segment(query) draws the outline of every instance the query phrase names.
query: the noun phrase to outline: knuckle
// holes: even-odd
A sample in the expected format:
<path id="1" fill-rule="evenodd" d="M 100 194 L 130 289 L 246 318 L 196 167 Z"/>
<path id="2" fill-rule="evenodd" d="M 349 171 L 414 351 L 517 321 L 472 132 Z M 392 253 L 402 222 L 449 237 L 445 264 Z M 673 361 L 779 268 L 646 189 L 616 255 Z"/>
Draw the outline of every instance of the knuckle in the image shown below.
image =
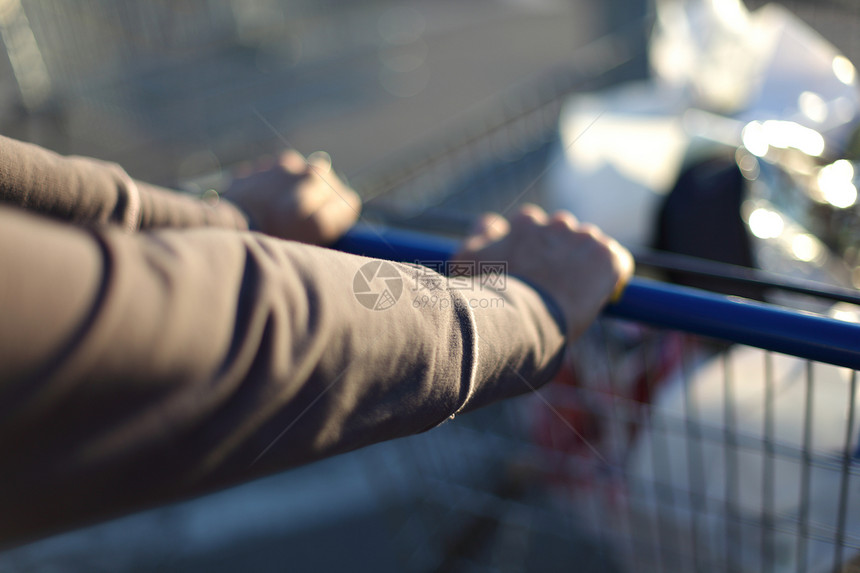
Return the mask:
<path id="1" fill-rule="evenodd" d="M 595 225 L 591 223 L 583 223 L 579 225 L 578 231 L 586 235 L 595 240 L 600 241 L 605 241 L 606 237 L 600 229 L 600 228 Z"/>
<path id="2" fill-rule="evenodd" d="M 538 218 L 533 212 L 529 211 L 519 211 L 516 215 L 514 219 L 514 224 L 521 227 L 528 226 L 536 226 L 538 222 Z"/>
<path id="3" fill-rule="evenodd" d="M 278 165 L 284 172 L 295 175 L 304 174 L 307 170 L 307 163 L 302 155 L 298 152 L 294 150 L 287 150 L 281 154 L 278 160 Z"/>
<path id="4" fill-rule="evenodd" d="M 561 228 L 575 229 L 579 223 L 577 218 L 571 213 L 565 210 L 559 210 L 554 213 L 550 221 L 550 226 Z"/>
<path id="5" fill-rule="evenodd" d="M 522 221 L 536 224 L 543 223 L 546 219 L 546 213 L 539 206 L 532 204 L 524 204 L 518 209 L 516 216 L 517 219 Z"/>

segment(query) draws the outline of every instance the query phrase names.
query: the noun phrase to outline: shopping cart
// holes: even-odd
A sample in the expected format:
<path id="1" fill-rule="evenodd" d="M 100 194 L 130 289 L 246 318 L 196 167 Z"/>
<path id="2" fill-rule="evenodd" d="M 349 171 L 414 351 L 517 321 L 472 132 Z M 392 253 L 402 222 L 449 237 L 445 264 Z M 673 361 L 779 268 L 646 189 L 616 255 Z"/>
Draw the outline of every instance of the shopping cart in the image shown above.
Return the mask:
<path id="1" fill-rule="evenodd" d="M 855 324 L 707 294 L 688 289 L 634 280 L 621 302 L 606 309 L 607 316 L 587 340 L 570 350 L 579 363 L 597 347 L 603 351 L 573 383 L 568 369 L 540 399 L 510 407 L 506 424 L 468 425 L 468 431 L 482 433 L 480 449 L 488 445 L 517 476 L 486 493 L 488 482 L 458 483 L 476 474 L 455 460 L 485 463 L 492 454 L 459 451 L 470 440 L 426 440 L 419 456 L 411 446 L 408 464 L 424 481 L 442 480 L 427 490 L 444 499 L 453 490 L 474 500 L 477 491 L 486 497 L 476 527 L 483 532 L 500 527 L 484 514 L 513 510 L 528 514 L 541 511 L 523 503 L 526 491 L 537 483 L 552 493 L 552 512 L 562 507 L 611 547 L 635 570 L 831 571 L 860 551 L 858 524 L 850 492 L 856 471 L 856 369 L 860 367 L 860 328 Z M 409 261 L 438 261 L 451 255 L 451 243 L 408 233 L 377 229 L 354 231 L 340 246 L 355 252 Z M 647 333 L 609 317 L 620 317 L 794 354 L 776 354 L 736 345 L 728 349 L 686 336 Z M 627 369 L 645 377 L 645 385 L 624 383 Z M 617 348 L 633 338 L 637 344 L 634 352 Z M 671 351 L 667 355 L 652 351 L 653 343 Z M 454 456 L 440 467 L 433 463 Z M 632 369 L 638 355 L 642 365 Z"/>
<path id="2" fill-rule="evenodd" d="M 462 417 L 426 434 L 398 442 L 398 448 L 368 459 L 368 474 L 386 492 L 392 533 L 404 571 L 848 571 L 860 561 L 860 507 L 858 480 L 857 370 L 860 366 L 860 328 L 855 324 L 638 279 L 585 337 L 568 349 L 568 359 L 558 378 L 538 393 Z M 522 201 L 541 202 L 541 178 L 551 162 L 559 104 L 573 86 L 566 86 L 527 106 L 515 97 L 501 102 L 492 122 L 434 153 L 421 152 L 421 161 L 381 178 L 354 181 L 366 198 L 368 227 L 352 232 L 340 248 L 372 256 L 415 262 L 445 260 L 475 214 L 487 210 L 506 212 Z"/>

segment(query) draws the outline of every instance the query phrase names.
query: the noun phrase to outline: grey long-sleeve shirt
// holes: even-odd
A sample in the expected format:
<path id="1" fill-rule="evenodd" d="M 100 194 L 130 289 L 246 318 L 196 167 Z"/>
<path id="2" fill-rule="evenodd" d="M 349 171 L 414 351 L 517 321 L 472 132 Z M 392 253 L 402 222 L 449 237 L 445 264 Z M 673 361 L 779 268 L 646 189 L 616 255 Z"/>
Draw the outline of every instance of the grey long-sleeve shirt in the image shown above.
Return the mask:
<path id="1" fill-rule="evenodd" d="M 120 167 L 88 159 L 62 157 L 38 147 L 0 137 L 0 545 L 14 543 L 64 528 L 195 495 L 362 446 L 432 428 L 453 414 L 527 391 L 547 381 L 557 367 L 564 342 L 562 327 L 538 292 L 510 277 L 504 290 L 481 288 L 435 291 L 425 300 L 421 288 L 446 282 L 412 265 L 390 264 L 403 287 L 401 297 L 387 310 L 369 310 L 354 296 L 354 277 L 369 259 L 247 232 L 244 216 L 226 201 L 213 206 L 132 180 Z"/>

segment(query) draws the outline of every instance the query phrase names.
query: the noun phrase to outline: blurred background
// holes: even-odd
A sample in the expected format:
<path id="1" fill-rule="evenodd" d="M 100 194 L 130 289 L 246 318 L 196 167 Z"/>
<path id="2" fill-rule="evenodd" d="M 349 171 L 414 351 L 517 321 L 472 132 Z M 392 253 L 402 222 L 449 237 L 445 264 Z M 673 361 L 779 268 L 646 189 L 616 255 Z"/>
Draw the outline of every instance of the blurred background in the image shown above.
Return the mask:
<path id="1" fill-rule="evenodd" d="M 524 199 L 569 208 L 567 182 L 587 177 L 575 152 L 606 146 L 604 132 L 594 129 L 594 142 L 571 149 L 596 108 L 605 120 L 633 115 L 670 116 L 693 106 L 720 127 L 719 117 L 745 118 L 743 105 L 726 106 L 707 98 L 735 85 L 754 85 L 764 74 L 741 78 L 717 65 L 718 81 L 677 80 L 672 69 L 705 67 L 706 42 L 695 51 L 696 26 L 710 13 L 727 22 L 731 14 L 756 10 L 765 2 L 725 0 L 449 0 L 401 2 L 376 0 L 0 0 L 0 133 L 69 154 L 88 155 L 120 163 L 136 178 L 197 193 L 223 185 L 232 168 L 290 146 L 304 153 L 327 150 L 335 166 L 366 198 L 368 219 L 457 235 L 473 215 L 485 209 L 505 210 Z M 623 463 L 608 455 L 582 476 L 564 462 L 572 449 L 559 446 L 557 433 L 602 433 L 560 406 L 561 414 L 532 396 L 470 415 L 422 436 L 380 445 L 210 496 L 65 534 L 0 554 L 1 571 L 625 571 L 609 512 L 621 502 Z M 790 0 L 780 4 L 851 62 L 860 59 L 860 5 L 850 0 Z M 649 146 L 669 158 L 648 134 L 637 140 L 629 123 L 618 124 L 634 156 L 646 157 Z M 661 177 L 649 179 L 649 194 L 663 197 L 679 176 L 680 160 Z M 672 5 L 687 11 L 687 36 L 672 37 Z M 645 354 L 665 360 L 676 341 L 663 338 Z M 681 59 L 655 60 L 654 30 L 663 30 L 664 52 Z M 835 284 L 851 285 L 852 261 L 836 272 Z M 660 89 L 631 99 L 628 87 L 656 84 Z M 624 217 L 598 223 L 623 232 L 633 227 Z M 732 170 L 740 131 L 727 137 Z M 653 224 L 626 243 L 648 243 Z M 582 504 L 602 481 L 601 503 Z M 729 58 L 741 63 L 755 56 L 740 50 Z M 556 416 L 564 427 L 547 428 L 546 417 Z M 570 447 L 588 458 L 581 442 Z M 622 346 L 637 337 L 625 331 Z M 851 137 L 838 134 L 843 149 Z M 624 362 L 609 353 L 604 362 Z M 619 202 L 605 203 L 616 213 Z"/>
<path id="2" fill-rule="evenodd" d="M 11 136 L 35 141 L 62 152 L 88 154 L 121 162 L 134 176 L 167 185 L 265 154 L 289 144 L 306 153 L 326 149 L 348 177 L 376 168 L 402 148 L 454 131 L 492 97 L 517 85 L 525 85 L 557 68 L 571 68 L 576 53 L 617 26 L 629 26 L 641 42 L 644 37 L 645 0 L 603 2 L 539 0 L 438 2 L 255 0 L 103 1 L 3 0 L 1 25 L 6 52 L 0 59 L 0 130 Z M 610 60 L 635 54 L 602 54 Z"/>

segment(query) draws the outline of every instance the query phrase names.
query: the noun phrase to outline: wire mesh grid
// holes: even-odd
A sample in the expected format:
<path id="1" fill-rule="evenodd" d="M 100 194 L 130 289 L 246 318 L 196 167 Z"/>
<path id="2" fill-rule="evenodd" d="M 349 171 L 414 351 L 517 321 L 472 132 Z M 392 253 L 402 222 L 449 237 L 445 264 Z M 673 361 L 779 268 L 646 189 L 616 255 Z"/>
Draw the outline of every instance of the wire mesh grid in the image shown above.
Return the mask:
<path id="1" fill-rule="evenodd" d="M 366 459 L 369 477 L 401 501 L 387 512 L 393 541 L 405 570 L 464 571 L 570 570 L 572 562 L 582 571 L 846 571 L 860 552 L 856 491 L 856 373 L 745 347 L 728 348 L 673 333 L 651 331 L 614 321 L 604 321 L 572 355 L 604 347 L 604 368 L 577 368 L 589 372 L 588 380 L 574 377 L 571 366 L 541 392 L 450 423 L 430 433 L 400 442 L 396 449 Z M 624 379 L 624 361 L 640 363 L 633 379 Z M 640 337 L 632 348 L 628 337 Z"/>
<path id="2" fill-rule="evenodd" d="M 26 49 L 28 53 L 22 54 L 32 66 L 34 59 L 44 66 L 53 88 L 63 92 L 90 91 L 93 86 L 144 71 L 161 57 L 192 54 L 215 49 L 236 35 L 236 17 L 230 2 L 223 0 L 191 0 L 178 3 L 152 2 L 105 2 L 100 0 L 40 1 L 17 0 L 8 4 L 8 25 L 16 25 L 20 36 L 22 30 L 33 38 L 32 45 L 23 45 L 11 37 L 7 49 L 14 51 Z"/>
<path id="3" fill-rule="evenodd" d="M 594 90 L 626 80 L 642 78 L 645 74 L 644 54 L 635 41 L 651 23 L 637 22 L 605 36 L 579 49 L 571 65 L 550 70 L 531 83 L 516 86 L 485 103 L 453 134 L 446 134 L 444 140 L 431 142 L 420 149 L 408 149 L 403 153 L 352 177 L 352 184 L 364 200 L 363 218 L 367 221 L 457 236 L 465 233 L 475 215 L 488 210 L 503 212 L 527 201 L 541 202 L 541 180 L 550 166 L 559 159 L 550 156 L 556 152 L 558 119 L 567 95 L 588 90 Z"/>
<path id="4" fill-rule="evenodd" d="M 410 502 L 391 506 L 390 527 L 404 570 L 465 571 L 838 571 L 859 570 L 860 542 L 857 449 L 857 374 L 847 369 L 611 319 L 602 319 L 583 339 L 568 348 L 566 364 L 554 381 L 540 392 L 454 421 L 428 434 L 405 440 L 384 459 L 368 459 L 368 472 L 382 487 Z M 571 76 L 525 90 L 523 98 L 509 95 L 465 136 L 397 172 L 355 181 L 368 203 L 367 218 L 387 224 L 449 235 L 461 235 L 474 215 L 485 210 L 507 212 L 521 201 L 541 202 L 541 180 L 563 149 L 556 132 L 559 111 L 567 94 L 582 88 Z"/>

